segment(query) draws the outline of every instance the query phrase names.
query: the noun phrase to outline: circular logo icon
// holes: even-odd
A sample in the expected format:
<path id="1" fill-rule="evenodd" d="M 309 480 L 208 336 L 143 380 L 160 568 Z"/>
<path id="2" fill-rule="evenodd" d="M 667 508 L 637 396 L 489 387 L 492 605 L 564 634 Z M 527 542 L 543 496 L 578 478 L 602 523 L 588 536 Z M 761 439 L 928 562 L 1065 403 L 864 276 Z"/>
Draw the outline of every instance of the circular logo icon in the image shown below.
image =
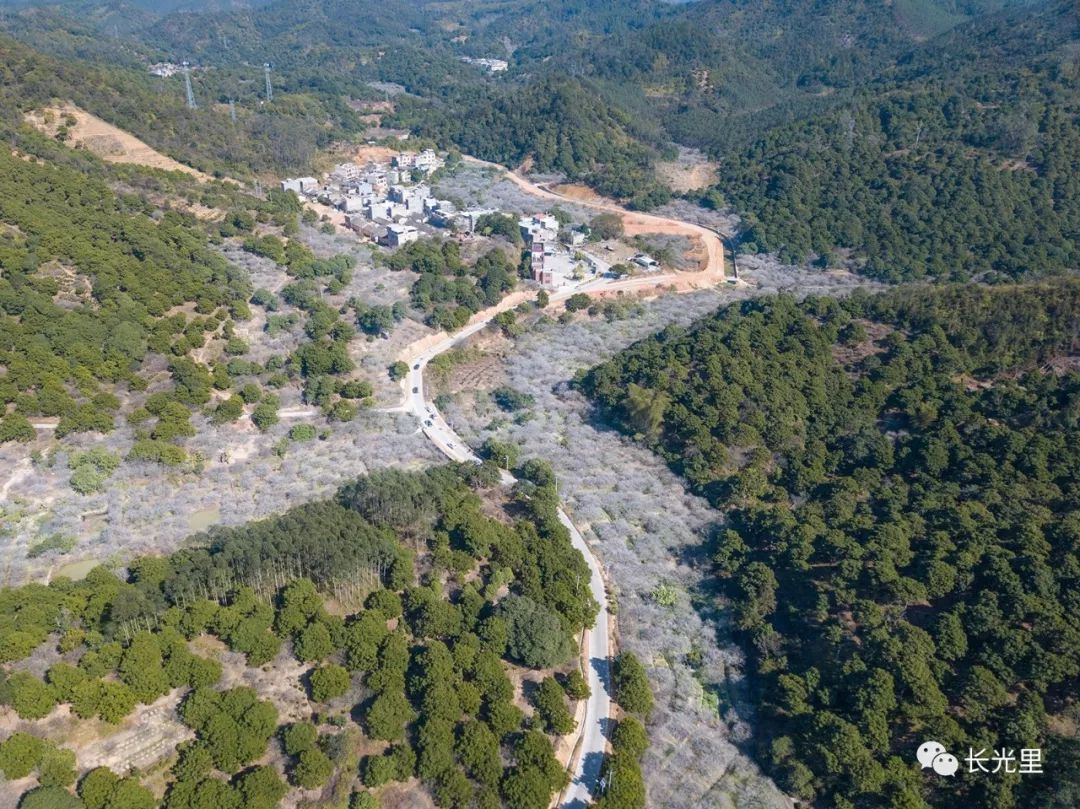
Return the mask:
<path id="1" fill-rule="evenodd" d="M 932 767 L 935 773 L 942 776 L 953 776 L 959 768 L 959 763 L 956 757 L 950 753 L 946 752 L 942 752 L 935 756 L 932 762 Z"/>
<path id="2" fill-rule="evenodd" d="M 921 767 L 924 769 L 932 767 L 934 758 L 938 755 L 946 752 L 945 747 L 937 741 L 926 741 L 919 746 L 916 755 Z"/>

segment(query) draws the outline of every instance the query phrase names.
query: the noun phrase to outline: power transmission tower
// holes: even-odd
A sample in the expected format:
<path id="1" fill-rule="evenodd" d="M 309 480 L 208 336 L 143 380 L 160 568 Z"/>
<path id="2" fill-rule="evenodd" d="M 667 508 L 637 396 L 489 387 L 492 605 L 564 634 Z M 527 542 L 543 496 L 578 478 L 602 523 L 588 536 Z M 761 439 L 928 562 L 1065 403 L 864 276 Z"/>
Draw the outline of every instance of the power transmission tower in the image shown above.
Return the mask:
<path id="1" fill-rule="evenodd" d="M 271 70 L 271 64 L 268 62 L 264 64 L 265 87 L 266 101 L 268 102 L 272 101 L 273 91 L 270 74 Z"/>
<path id="2" fill-rule="evenodd" d="M 193 92 L 190 76 L 190 67 L 188 62 L 184 61 L 182 65 L 184 77 L 186 96 L 186 100 L 188 109 L 195 110 L 197 106 Z"/>
<path id="3" fill-rule="evenodd" d="M 237 118 L 236 113 L 234 101 L 233 99 L 229 99 L 229 108 L 230 118 L 233 123 L 236 123 Z"/>

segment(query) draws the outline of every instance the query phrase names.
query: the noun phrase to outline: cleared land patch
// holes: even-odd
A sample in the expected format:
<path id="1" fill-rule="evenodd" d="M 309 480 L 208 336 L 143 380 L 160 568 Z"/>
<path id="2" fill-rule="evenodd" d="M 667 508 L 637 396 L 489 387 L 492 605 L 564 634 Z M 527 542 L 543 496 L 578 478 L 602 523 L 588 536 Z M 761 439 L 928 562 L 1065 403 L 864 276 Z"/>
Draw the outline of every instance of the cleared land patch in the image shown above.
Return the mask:
<path id="1" fill-rule="evenodd" d="M 103 159 L 110 162 L 134 164 L 162 170 L 184 172 L 203 181 L 212 181 L 212 177 L 164 155 L 130 133 L 118 128 L 70 103 L 66 103 L 26 114 L 26 121 L 50 137 L 55 137 L 62 126 L 67 128 L 67 143 L 77 148 L 81 147 Z"/>

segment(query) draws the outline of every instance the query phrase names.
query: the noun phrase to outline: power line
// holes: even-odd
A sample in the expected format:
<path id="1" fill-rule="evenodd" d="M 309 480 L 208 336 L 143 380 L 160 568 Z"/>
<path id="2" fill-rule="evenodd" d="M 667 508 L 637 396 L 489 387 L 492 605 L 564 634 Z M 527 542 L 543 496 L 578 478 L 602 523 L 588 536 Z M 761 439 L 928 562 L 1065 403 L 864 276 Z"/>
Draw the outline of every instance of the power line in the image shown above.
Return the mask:
<path id="1" fill-rule="evenodd" d="M 188 61 L 184 61 L 182 64 L 185 86 L 187 108 L 193 110 L 197 108 L 190 77 L 190 67 Z"/>

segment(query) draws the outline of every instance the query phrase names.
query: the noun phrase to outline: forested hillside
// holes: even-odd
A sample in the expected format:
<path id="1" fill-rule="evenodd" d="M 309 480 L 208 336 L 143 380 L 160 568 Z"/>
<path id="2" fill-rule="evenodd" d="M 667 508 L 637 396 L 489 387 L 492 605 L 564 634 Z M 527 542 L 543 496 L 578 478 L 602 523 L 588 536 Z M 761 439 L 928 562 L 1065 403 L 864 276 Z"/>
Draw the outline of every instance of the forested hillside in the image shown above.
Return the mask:
<path id="1" fill-rule="evenodd" d="M 550 58 L 560 70 L 568 64 L 601 82 L 606 94 L 637 114 L 657 122 L 675 141 L 703 149 L 717 157 L 767 131 L 772 125 L 834 106 L 844 93 L 863 86 L 921 40 L 938 35 L 972 17 L 1031 2 L 998 0 L 958 3 L 947 0 L 883 3 L 854 0 L 797 0 L 793 2 L 746 2 L 742 0 L 706 0 L 669 7 L 669 14 L 637 15 L 638 24 L 597 36 L 546 42 L 542 48 L 524 48 L 527 54 Z"/>
<path id="2" fill-rule="evenodd" d="M 671 195 L 657 183 L 652 166 L 657 153 L 648 143 L 656 136 L 614 105 L 606 104 L 596 88 L 577 79 L 558 77 L 535 82 L 523 88 L 464 98 L 452 104 L 438 108 L 414 107 L 410 114 L 402 114 L 397 120 L 441 141 L 454 143 L 466 152 L 484 159 L 513 166 L 529 159 L 533 170 L 543 173 L 558 173 L 587 183 L 603 194 L 628 201 L 634 207 L 648 208 L 667 201 Z"/>
<path id="3" fill-rule="evenodd" d="M 135 442 L 126 457 L 178 465 L 185 460 L 184 440 L 196 433 L 189 417 L 200 409 L 216 424 L 237 421 L 251 404 L 253 422 L 263 430 L 277 421 L 278 398 L 261 386 L 281 388 L 292 378 L 305 380 L 305 396 L 334 419 L 349 420 L 357 405 L 344 400 L 370 397 L 371 385 L 355 380 L 351 386 L 336 378 L 354 369 L 345 349 L 357 330 L 321 299 L 317 278 L 331 285 L 352 273 L 349 257 L 318 259 L 297 239 L 286 244 L 271 231 L 298 230 L 299 204 L 293 196 L 273 192 L 263 201 L 224 185 L 202 186 L 195 194 L 184 186 L 196 182 L 107 165 L 23 130 L 13 137 L 27 152 L 0 154 L 0 359 L 5 371 L 0 377 L 0 442 L 33 440 L 32 417 L 57 418 L 55 436 L 81 431 L 108 433 L 123 415 L 135 428 Z M 304 323 L 304 340 L 289 354 L 258 363 L 243 358 L 250 346 L 236 335 L 236 324 L 252 317 L 248 300 L 266 309 L 278 309 L 284 301 L 295 310 L 278 329 Z M 264 290 L 255 295 L 249 277 L 210 243 L 234 237 L 247 251 L 273 258 L 293 280 L 278 297 Z M 168 191 L 186 203 L 185 193 L 209 205 L 234 206 L 220 222 L 207 223 L 177 210 L 157 208 L 148 198 Z M 106 452 L 98 465 L 110 466 L 83 491 L 99 491 L 119 460 Z M 262 234 L 253 234 L 258 216 Z"/>
<path id="4" fill-rule="evenodd" d="M 196 77 L 198 110 L 186 109 L 181 78 L 156 79 L 145 72 L 146 51 L 131 52 L 124 43 L 93 49 L 88 61 L 66 55 L 57 58 L 0 35 L 0 105 L 5 111 L 3 127 L 16 126 L 24 113 L 58 100 L 68 100 L 143 139 L 165 153 L 208 174 L 243 178 L 260 171 L 282 172 L 308 167 L 318 148 L 360 127 L 355 114 L 341 96 L 298 88 L 269 110 L 258 106 L 263 87 L 261 69 L 210 72 Z M 81 37 L 95 36 L 84 26 L 62 20 L 64 28 L 43 24 L 32 39 L 67 42 L 68 28 L 73 26 Z M 229 99 L 236 100 L 237 121 L 232 123 L 227 106 Z M 65 47 L 49 47 L 64 54 Z"/>
<path id="5" fill-rule="evenodd" d="M 28 415 L 60 416 L 59 435 L 78 430 L 110 431 L 120 407 L 120 390 L 145 390 L 148 381 L 137 372 L 149 353 L 168 354 L 192 404 L 209 399 L 210 376 L 186 357 L 193 345 L 184 339 L 185 326 L 201 340 L 231 314 L 245 316 L 250 283 L 207 244 L 205 236 L 176 213 L 155 224 L 144 212 L 139 200 L 116 197 L 104 182 L 67 167 L 41 165 L 6 152 L 0 155 L 0 291 L 0 361 L 6 371 L 0 379 L 0 401 L 16 410 L 1 421 L 4 427 L 0 440 L 26 437 Z M 183 314 L 166 316 L 187 303 L 194 303 L 193 328 Z"/>
<path id="6" fill-rule="evenodd" d="M 308 504 L 269 520 L 192 538 L 192 547 L 166 557 L 141 557 L 121 571 L 99 566 L 80 582 L 65 579 L 0 591 L 0 703 L 26 724 L 0 742 L 0 773 L 25 792 L 19 806 L 94 809 L 162 806 L 166 809 L 268 808 L 318 798 L 322 805 L 375 809 L 384 795 L 429 793 L 438 807 L 542 808 L 567 780 L 552 743 L 575 728 L 571 704 L 589 695 L 572 638 L 595 618 L 586 564 L 555 515 L 557 500 L 550 483 L 528 484 L 515 494 L 510 515 L 491 500 L 498 469 L 468 465 L 412 474 L 386 472 L 344 487 L 335 501 Z M 152 777 L 87 765 L 82 740 L 115 731 L 133 714 L 142 723 L 176 725 Z M 615 738 L 628 786 L 646 742 L 640 724 L 628 718 Z M 75 737 L 60 734 L 53 719 L 59 705 L 70 706 Z M 648 692 L 623 690 L 629 710 L 647 709 Z M 511 676 L 537 683 L 526 703 L 517 695 Z M 635 679 L 628 661 L 623 680 Z"/>
<path id="7" fill-rule="evenodd" d="M 725 308 L 686 331 L 671 328 L 590 371 L 581 384 L 607 419 L 654 448 L 726 515 L 711 550 L 717 595 L 733 617 L 755 671 L 762 726 L 757 735 L 757 754 L 785 789 L 822 807 L 922 807 L 950 800 L 979 807 L 1065 806 L 1075 778 L 1076 742 L 1070 732 L 1080 663 L 1077 613 L 1080 481 L 1080 282 L 1072 279 L 1048 284 L 986 288 L 907 289 L 876 297 L 857 295 L 847 300 L 774 298 Z M 1051 781 L 1017 775 L 932 780 L 919 772 L 913 753 L 923 738 L 934 738 L 951 750 L 1038 747 L 1062 766 Z"/>
<path id="8" fill-rule="evenodd" d="M 882 220 L 926 190 L 895 194 L 898 206 L 875 200 L 872 244 L 852 244 L 851 224 L 829 222 L 831 206 L 861 201 L 859 186 L 889 178 L 905 160 L 942 171 L 956 194 L 970 178 L 940 144 L 971 140 L 961 121 L 943 120 L 907 159 L 898 153 L 910 148 L 880 116 L 892 114 L 891 85 L 881 84 L 922 40 L 927 40 L 916 60 L 960 49 L 985 50 L 978 38 L 947 39 L 949 31 L 1015 7 L 1022 22 L 1033 0 L 928 0 L 887 4 L 848 0 L 807 0 L 780 4 L 711 0 L 682 4 L 629 0 L 611 4 L 564 2 L 364 3 L 271 2 L 257 12 L 238 8 L 134 18 L 120 27 L 110 3 L 80 15 L 78 4 L 0 18 L 5 30 L 47 52 L 131 69 L 125 81 L 138 91 L 125 105 L 100 99 L 88 108 L 148 139 L 156 146 L 202 169 L 261 170 L 301 166 L 332 139 L 355 137 L 365 127 L 347 102 L 376 94 L 369 82 L 389 82 L 405 88 L 382 123 L 402 126 L 490 160 L 516 165 L 530 157 L 536 171 L 561 173 L 643 208 L 665 202 L 668 195 L 655 179 L 654 162 L 674 142 L 696 146 L 729 164 L 718 192 L 760 223 L 746 243 L 796 256 L 837 246 L 863 248 L 877 260 L 877 241 L 891 247 L 880 264 L 895 264 L 899 255 Z M 150 80 L 137 71 L 152 59 L 176 59 L 178 53 L 194 62 L 200 110 L 187 112 L 178 78 L 163 83 L 169 92 L 149 95 Z M 1019 91 L 1026 106 L 1038 107 L 1053 90 L 998 77 L 990 90 L 1002 96 Z M 830 185 L 816 176 L 821 144 L 840 151 L 829 160 L 846 167 Z M 279 92 L 273 105 L 261 104 L 260 66 L 272 60 Z M 460 57 L 507 57 L 509 71 L 489 76 Z M 979 94 L 935 84 L 917 90 L 945 95 L 921 103 L 939 106 L 957 93 L 982 104 Z M 1031 202 L 1014 213 L 1026 226 L 1046 211 Z M 928 245 L 897 272 L 921 274 Z M 809 167 L 772 161 L 807 149 Z M 1030 36 L 1029 60 L 1042 55 L 1046 37 Z M 241 118 L 233 127 L 222 105 L 235 98 Z M 794 119 L 821 114 L 803 129 L 782 128 Z M 846 145 L 849 117 L 855 120 L 858 149 Z M 780 175 L 765 191 L 754 177 Z M 941 238 L 943 223 L 931 222 L 924 228 Z M 1059 43 L 1070 36 L 1068 27 L 1050 38 Z M 951 82 L 948 70 L 929 79 Z M 774 210 L 773 199 L 797 216 Z"/>
<path id="9" fill-rule="evenodd" d="M 962 279 L 983 274 L 1013 277 L 1080 267 L 1076 235 L 1080 230 L 1076 166 L 1080 163 L 1080 74 L 1071 53 L 1080 36 L 1080 21 L 1071 3 L 1055 0 L 1037 12 L 1025 11 L 968 26 L 932 43 L 832 112 L 773 130 L 745 150 L 724 157 L 717 191 L 746 215 L 747 230 L 741 236 L 745 251 L 774 251 L 793 261 L 817 255 L 827 265 L 850 253 L 864 273 L 888 280 L 930 277 Z"/>
<path id="10" fill-rule="evenodd" d="M 322 289 L 340 290 L 350 279 L 354 262 L 348 255 L 317 258 L 299 238 L 300 205 L 294 196 L 276 191 L 257 197 L 230 183 L 199 182 L 191 177 L 102 162 L 83 150 L 66 147 L 67 115 L 50 110 L 56 135 L 48 139 L 22 121 L 23 111 L 49 100 L 66 79 L 99 79 L 104 83 L 85 85 L 87 106 L 111 99 L 122 105 L 130 102 L 122 76 L 76 65 L 57 75 L 50 72 L 50 61 L 6 40 L 0 50 L 12 58 L 0 66 L 10 80 L 0 85 L 0 131 L 12 148 L 0 157 L 0 442 L 34 440 L 32 421 L 44 419 L 60 438 L 77 431 L 110 433 L 124 416 L 133 427 L 134 443 L 125 451 L 129 460 L 181 465 L 187 460 L 186 440 L 196 434 L 190 416 L 200 410 L 214 425 L 237 421 L 250 406 L 252 420 L 261 430 L 276 424 L 279 398 L 262 386 L 276 389 L 303 378 L 307 403 L 320 406 L 332 420 L 349 421 L 373 390 L 366 380 L 341 380 L 354 368 L 345 348 L 356 333 L 354 317 L 364 305 L 358 298 L 350 315 L 325 304 Z M 290 342 L 287 352 L 256 363 L 249 359 L 250 344 L 236 334 L 237 324 L 252 317 L 250 302 L 268 311 L 265 334 L 302 327 L 302 339 Z M 277 295 L 253 289 L 248 273 L 222 255 L 227 239 L 237 249 L 272 260 L 292 280 Z M 72 486 L 82 494 L 102 491 L 120 456 L 102 451 L 72 477 Z"/>

